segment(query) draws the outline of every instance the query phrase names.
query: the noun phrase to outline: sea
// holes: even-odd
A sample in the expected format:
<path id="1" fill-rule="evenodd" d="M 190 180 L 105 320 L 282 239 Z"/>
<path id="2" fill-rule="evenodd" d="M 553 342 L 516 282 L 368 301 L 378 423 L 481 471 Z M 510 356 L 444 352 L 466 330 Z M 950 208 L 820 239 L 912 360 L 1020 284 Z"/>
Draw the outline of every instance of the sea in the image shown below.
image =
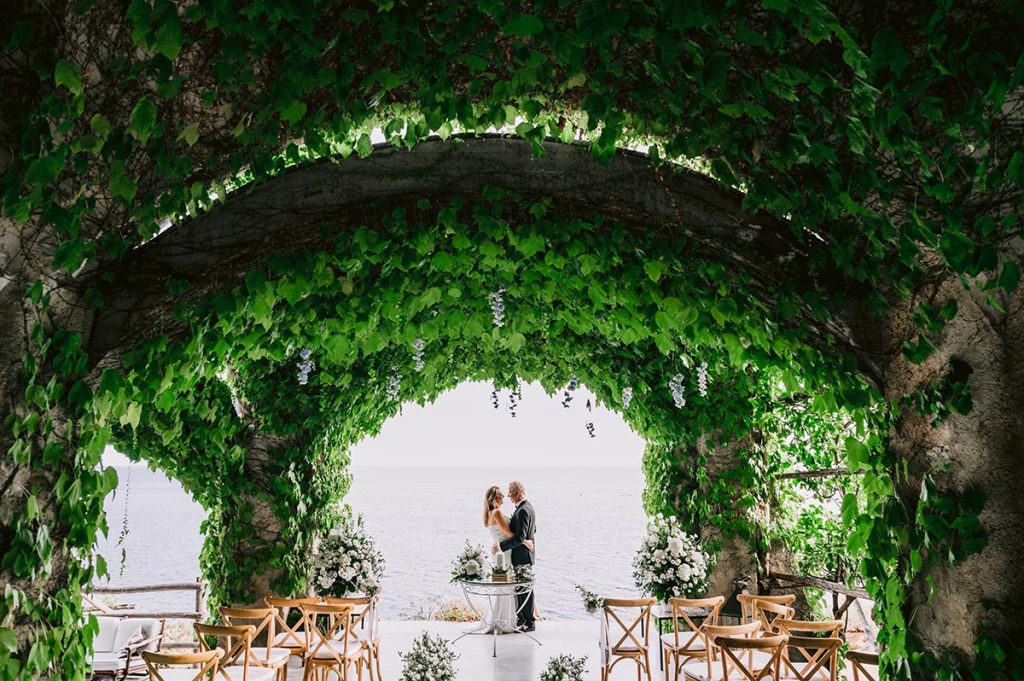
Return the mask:
<path id="1" fill-rule="evenodd" d="M 489 536 L 482 523 L 483 493 L 492 483 L 505 487 L 513 477 L 523 482 L 537 515 L 536 603 L 542 617 L 553 619 L 587 619 L 575 584 L 606 595 L 633 595 L 631 559 L 641 543 L 646 523 L 642 507 L 643 474 L 640 467 L 591 466 L 471 467 L 353 466 L 353 485 L 345 500 L 362 518 L 385 558 L 386 570 L 381 597 L 382 619 L 414 619 L 428 616 L 443 603 L 462 600 L 460 587 L 450 583 L 451 561 L 469 542 L 490 547 Z M 140 464 L 116 467 L 121 483 L 105 505 L 110 532 L 99 541 L 99 553 L 107 560 L 111 586 L 195 581 L 199 577 L 200 525 L 206 516 L 201 507 L 173 480 Z M 130 602 L 141 610 L 188 610 L 194 607 L 192 593 L 158 593 L 116 596 L 117 603 Z M 512 504 L 506 499 L 506 513 L 512 512 Z"/>

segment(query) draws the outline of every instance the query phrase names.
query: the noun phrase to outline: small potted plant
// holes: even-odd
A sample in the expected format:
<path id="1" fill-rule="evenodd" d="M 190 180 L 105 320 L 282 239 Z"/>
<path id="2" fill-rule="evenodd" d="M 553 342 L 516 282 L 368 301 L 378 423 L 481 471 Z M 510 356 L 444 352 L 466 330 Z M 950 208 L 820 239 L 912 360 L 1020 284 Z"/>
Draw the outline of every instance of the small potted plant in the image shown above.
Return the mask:
<path id="1" fill-rule="evenodd" d="M 586 671 L 584 667 L 587 657 L 576 658 L 570 655 L 561 655 L 550 658 L 546 667 L 542 672 L 540 676 L 540 681 L 582 681 Z"/>
<path id="2" fill-rule="evenodd" d="M 400 681 L 455 681 L 455 676 L 454 662 L 459 656 L 451 649 L 449 641 L 439 636 L 433 637 L 425 630 L 413 643 L 412 648 L 407 652 L 398 654 L 404 663 Z"/>

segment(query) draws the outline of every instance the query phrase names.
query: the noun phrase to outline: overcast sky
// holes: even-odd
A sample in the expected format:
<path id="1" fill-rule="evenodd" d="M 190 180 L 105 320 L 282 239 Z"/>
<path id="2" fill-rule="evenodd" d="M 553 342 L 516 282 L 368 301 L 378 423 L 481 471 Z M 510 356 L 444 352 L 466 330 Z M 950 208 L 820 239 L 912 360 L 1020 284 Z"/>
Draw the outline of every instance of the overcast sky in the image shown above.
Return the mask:
<path id="1" fill-rule="evenodd" d="M 405 466 L 409 465 L 454 466 L 507 466 L 511 464 L 525 466 L 640 466 L 644 443 L 616 413 L 595 406 L 588 416 L 586 401 L 594 397 L 582 388 L 576 391 L 568 409 L 562 407 L 560 394 L 548 398 L 539 384 L 524 384 L 516 418 L 511 418 L 508 409 L 508 390 L 501 392 L 499 409 L 493 409 L 490 383 L 465 383 L 426 406 L 407 404 L 400 415 L 386 422 L 378 436 L 361 441 L 351 451 L 353 466 Z M 111 465 L 126 465 L 128 459 L 108 448 L 103 460 Z M 590 438 L 586 428 L 588 419 L 594 422 L 596 437 Z"/>

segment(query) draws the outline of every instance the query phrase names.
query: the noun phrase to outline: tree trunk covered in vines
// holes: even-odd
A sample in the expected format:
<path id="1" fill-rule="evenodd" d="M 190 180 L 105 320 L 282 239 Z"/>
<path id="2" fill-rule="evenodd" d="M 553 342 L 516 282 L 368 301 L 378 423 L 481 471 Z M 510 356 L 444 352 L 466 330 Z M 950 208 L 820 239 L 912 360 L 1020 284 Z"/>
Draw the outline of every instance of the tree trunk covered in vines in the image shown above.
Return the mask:
<path id="1" fill-rule="evenodd" d="M 81 406 L 93 387 L 85 376 L 86 361 L 80 347 L 91 317 L 78 294 L 49 277 L 47 268 L 53 247 L 47 239 L 39 239 L 35 250 L 26 249 L 21 240 L 31 232 L 32 223 L 21 227 L 6 219 L 0 221 L 0 412 L 0 582 L 5 587 L 0 606 L 0 630 L 12 629 L 14 640 L 5 638 L 3 644 L 31 678 L 79 679 L 86 648 L 82 632 L 81 591 L 92 579 L 92 549 L 103 518 L 103 499 L 116 483 L 116 474 L 98 469 L 103 443 L 80 438 Z M 36 281 L 45 282 L 47 292 L 37 288 L 37 299 L 49 299 L 41 310 L 28 296 Z M 44 651 L 61 650 L 61 656 L 52 662 Z"/>
<path id="2" fill-rule="evenodd" d="M 912 647 L 926 651 L 925 665 L 945 660 L 958 666 L 966 677 L 974 664 L 975 678 L 989 678 L 988 668 L 996 669 L 983 644 L 978 651 L 971 648 L 988 637 L 1010 652 L 1024 640 L 1024 563 L 1020 546 L 1024 530 L 1024 296 L 1020 290 L 998 301 L 1006 313 L 993 309 L 984 298 L 1000 294 L 966 290 L 960 280 L 950 279 L 921 292 L 911 303 L 893 309 L 878 327 L 866 326 L 863 344 L 884 357 L 885 396 L 902 404 L 888 443 L 894 457 L 890 465 L 897 495 L 908 515 L 905 521 L 910 537 L 898 547 L 903 578 L 908 581 L 901 605 Z M 910 362 L 901 351 L 916 305 L 928 304 L 938 308 L 955 303 L 957 314 L 940 332 L 926 334 L 936 349 L 920 363 Z M 885 613 L 875 613 L 884 624 Z"/>
<path id="3" fill-rule="evenodd" d="M 253 430 L 245 436 L 246 455 L 243 472 L 226 482 L 224 497 L 210 513 L 201 561 L 204 575 L 210 582 L 210 610 L 222 605 L 260 606 L 266 596 L 298 596 L 308 593 L 307 573 L 316 539 L 331 526 L 336 516 L 337 502 L 347 489 L 347 476 L 335 457 L 327 456 L 304 434 L 279 435 Z"/>

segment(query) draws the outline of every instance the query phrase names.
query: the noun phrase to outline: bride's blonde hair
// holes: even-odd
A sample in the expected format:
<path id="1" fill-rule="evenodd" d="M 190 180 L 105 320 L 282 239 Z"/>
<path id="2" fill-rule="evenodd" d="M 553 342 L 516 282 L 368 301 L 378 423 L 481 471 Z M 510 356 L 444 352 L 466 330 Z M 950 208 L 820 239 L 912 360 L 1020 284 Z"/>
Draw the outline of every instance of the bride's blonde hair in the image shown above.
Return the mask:
<path id="1" fill-rule="evenodd" d="M 483 523 L 487 527 L 490 514 L 494 509 L 496 500 L 503 495 L 500 486 L 494 485 L 487 489 L 485 493 L 483 517 Z"/>

